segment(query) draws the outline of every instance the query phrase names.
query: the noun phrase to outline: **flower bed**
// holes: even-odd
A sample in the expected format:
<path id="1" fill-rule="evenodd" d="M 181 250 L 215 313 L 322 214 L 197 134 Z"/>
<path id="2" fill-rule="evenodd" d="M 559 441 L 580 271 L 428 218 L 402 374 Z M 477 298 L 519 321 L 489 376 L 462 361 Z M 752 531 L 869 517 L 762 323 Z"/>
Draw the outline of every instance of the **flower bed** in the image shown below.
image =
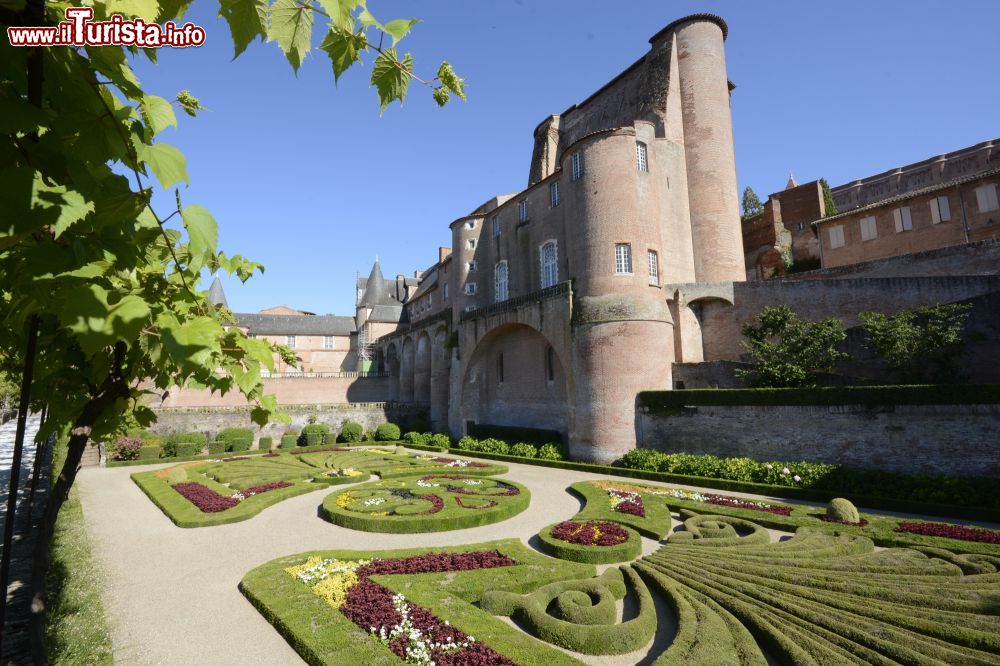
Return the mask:
<path id="1" fill-rule="evenodd" d="M 594 521 L 579 522 L 571 521 L 565 521 L 556 525 L 551 531 L 552 536 L 560 540 L 579 545 L 592 546 L 613 546 L 622 543 L 628 539 L 628 534 L 622 527 L 614 523 Z"/>
<path id="2" fill-rule="evenodd" d="M 221 512 L 234 507 L 239 504 L 239 499 L 222 495 L 199 483 L 191 482 L 172 484 L 173 489 L 197 507 L 201 511 L 207 513 Z"/>
<path id="3" fill-rule="evenodd" d="M 939 523 L 921 522 L 901 522 L 896 526 L 896 531 L 923 535 L 994 544 L 1000 544 L 1000 531 L 996 530 Z"/>
<path id="4" fill-rule="evenodd" d="M 543 550 L 552 556 L 572 561 L 592 563 L 609 563 L 625 561 L 638 557 L 641 551 L 641 539 L 635 530 L 615 522 L 595 520 L 582 521 L 570 520 L 548 526 L 539 533 L 539 539 Z"/>
<path id="5" fill-rule="evenodd" d="M 333 523 L 353 529 L 382 532 L 414 532 L 441 531 L 488 524 L 511 517 L 527 507 L 529 500 L 528 491 L 517 484 L 493 478 L 445 474 L 405 480 L 386 480 L 357 486 L 326 498 L 323 507 L 324 516 Z"/>

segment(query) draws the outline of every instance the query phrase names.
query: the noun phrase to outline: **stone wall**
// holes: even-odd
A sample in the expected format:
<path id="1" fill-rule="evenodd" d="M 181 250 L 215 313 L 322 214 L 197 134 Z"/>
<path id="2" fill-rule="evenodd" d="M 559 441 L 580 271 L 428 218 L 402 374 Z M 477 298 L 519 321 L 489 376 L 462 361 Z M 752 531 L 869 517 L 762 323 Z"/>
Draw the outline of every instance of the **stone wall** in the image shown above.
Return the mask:
<path id="1" fill-rule="evenodd" d="M 331 377 L 293 377 L 267 378 L 263 380 L 265 394 L 275 394 L 279 405 L 330 404 L 376 402 L 384 402 L 389 400 L 390 377 L 335 376 Z M 246 405 L 246 399 L 237 391 L 232 391 L 224 396 L 213 395 L 206 390 L 182 389 L 172 388 L 161 403 L 157 402 L 155 407 L 163 408 L 214 407 L 241 407 Z"/>
<path id="2" fill-rule="evenodd" d="M 851 469 L 874 469 L 911 474 L 942 474 L 960 476 L 1000 476 L 1000 405 L 922 406 L 892 406 L 872 407 L 844 405 L 840 406 L 763 406 L 689 407 L 676 416 L 660 416 L 641 411 L 638 421 L 640 447 L 672 452 L 749 457 L 758 460 L 805 461 L 841 464 Z"/>
<path id="3" fill-rule="evenodd" d="M 845 277 L 891 277 L 924 276 L 985 275 L 995 275 L 1000 273 L 1000 238 L 986 240 L 869 261 L 794 274 L 787 279 L 800 280 L 822 280 Z"/>
<path id="4" fill-rule="evenodd" d="M 287 429 L 299 430 L 309 423 L 309 418 L 315 416 L 317 422 L 326 424 L 338 433 L 346 420 L 352 420 L 361 424 L 367 429 L 373 429 L 382 423 L 389 422 L 398 424 L 404 432 L 411 427 L 426 427 L 427 410 L 417 406 L 387 403 L 293 406 L 283 410 L 292 419 L 289 424 L 272 423 L 260 429 L 250 420 L 249 410 L 245 408 L 157 409 L 157 422 L 149 429 L 158 434 L 167 434 L 181 432 L 204 432 L 210 439 L 226 427 L 248 427 L 253 429 L 257 436 L 270 436 L 276 442 Z"/>

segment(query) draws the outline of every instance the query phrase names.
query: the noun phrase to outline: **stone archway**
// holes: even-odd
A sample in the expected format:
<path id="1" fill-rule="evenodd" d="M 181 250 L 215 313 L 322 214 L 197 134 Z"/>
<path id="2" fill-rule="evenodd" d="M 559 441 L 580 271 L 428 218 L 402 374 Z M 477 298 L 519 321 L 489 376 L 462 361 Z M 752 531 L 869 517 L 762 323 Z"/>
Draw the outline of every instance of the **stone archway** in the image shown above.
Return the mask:
<path id="1" fill-rule="evenodd" d="M 389 344 L 385 352 L 385 371 L 389 376 L 389 401 L 394 402 L 400 400 L 400 365 L 399 356 L 396 343 L 394 342 Z"/>
<path id="2" fill-rule="evenodd" d="M 413 402 L 421 404 L 429 404 L 431 394 L 431 344 L 430 337 L 425 331 L 418 336 L 415 348 L 413 378 Z"/>
<path id="3" fill-rule="evenodd" d="M 399 381 L 399 401 L 403 403 L 412 403 L 414 400 L 414 366 L 415 346 L 412 340 L 408 337 L 403 340 L 400 362 Z"/>
<path id="4" fill-rule="evenodd" d="M 568 431 L 570 410 L 568 403 L 566 366 L 563 360 L 563 350 L 553 344 L 538 330 L 523 324 L 504 324 L 492 330 L 479 341 L 466 366 L 461 387 L 460 412 L 462 421 L 493 425 L 503 425 L 557 430 L 565 435 Z"/>

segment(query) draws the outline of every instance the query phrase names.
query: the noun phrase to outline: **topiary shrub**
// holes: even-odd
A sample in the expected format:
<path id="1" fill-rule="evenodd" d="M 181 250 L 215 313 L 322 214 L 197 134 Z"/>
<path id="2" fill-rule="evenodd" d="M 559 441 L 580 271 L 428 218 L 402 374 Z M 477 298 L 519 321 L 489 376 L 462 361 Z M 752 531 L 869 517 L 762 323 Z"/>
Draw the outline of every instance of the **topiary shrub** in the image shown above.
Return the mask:
<path id="1" fill-rule="evenodd" d="M 303 427 L 298 438 L 298 446 L 319 446 L 327 442 L 327 437 L 331 431 L 330 427 L 325 424 L 311 422 Z"/>
<path id="2" fill-rule="evenodd" d="M 458 443 L 457 447 L 462 450 L 475 451 L 479 450 L 478 444 L 478 440 L 473 437 L 466 435 L 461 438 Z"/>
<path id="3" fill-rule="evenodd" d="M 138 455 L 138 460 L 158 460 L 162 452 L 162 448 L 158 445 L 143 445 L 139 448 Z"/>
<path id="4" fill-rule="evenodd" d="M 505 455 L 509 454 L 510 450 L 508 443 L 498 439 L 490 438 L 479 441 L 479 450 L 486 453 Z"/>
<path id="5" fill-rule="evenodd" d="M 340 441 L 350 443 L 354 443 L 362 441 L 364 430 L 363 426 L 356 422 L 349 420 L 342 425 L 340 436 Z"/>
<path id="6" fill-rule="evenodd" d="M 510 455 L 528 458 L 535 458 L 538 453 L 538 449 L 535 445 L 528 443 L 521 442 L 515 444 L 510 447 Z"/>
<path id="7" fill-rule="evenodd" d="M 545 460 L 550 460 L 557 461 L 565 459 L 561 449 L 561 448 L 558 444 L 550 443 L 542 445 L 538 450 L 537 458 Z"/>
<path id="8" fill-rule="evenodd" d="M 845 498 L 834 498 L 829 503 L 826 510 L 826 515 L 829 520 L 837 522 L 848 523 L 858 523 L 861 519 L 858 511 L 854 504 Z"/>
<path id="9" fill-rule="evenodd" d="M 109 447 L 108 455 L 111 459 L 119 461 L 135 460 L 138 459 L 140 450 L 143 445 L 143 439 L 140 437 L 121 437 Z"/>
<path id="10" fill-rule="evenodd" d="M 252 437 L 238 437 L 232 439 L 227 442 L 227 451 L 236 452 L 241 452 L 248 451 L 251 447 L 253 443 Z"/>
<path id="11" fill-rule="evenodd" d="M 218 440 L 214 440 L 208 444 L 208 448 L 209 454 L 214 455 L 220 455 L 226 452 L 228 444 L 227 441 Z"/>
<path id="12" fill-rule="evenodd" d="M 649 449 L 637 448 L 628 452 L 617 461 L 616 465 L 632 469 L 648 471 L 658 471 L 664 456 L 661 452 Z"/>
<path id="13" fill-rule="evenodd" d="M 168 435 L 164 440 L 163 445 L 164 457 L 179 457 L 183 455 L 194 455 L 192 454 L 182 454 L 177 452 L 177 445 L 184 443 L 188 444 L 192 444 L 196 453 L 200 453 L 207 443 L 207 439 L 204 433 L 200 432 L 188 432 L 184 433 L 176 433 Z"/>
<path id="14" fill-rule="evenodd" d="M 190 442 L 179 442 L 174 445 L 174 455 L 177 457 L 188 457 L 196 455 L 196 453 L 200 453 L 201 449 L 195 444 Z"/>
<path id="15" fill-rule="evenodd" d="M 229 441 L 238 438 L 248 438 L 252 441 L 254 437 L 253 429 L 238 427 L 233 428 L 226 428 L 219 432 L 216 437 L 216 440 Z"/>
<path id="16" fill-rule="evenodd" d="M 392 423 L 383 423 L 377 427 L 374 433 L 374 439 L 377 441 L 398 441 L 400 438 L 400 428 L 396 425 Z"/>
<path id="17" fill-rule="evenodd" d="M 427 445 L 427 439 L 423 434 L 416 432 L 406 432 L 403 436 L 403 440 L 409 444 L 415 444 L 413 445 L 423 446 Z"/>
<path id="18" fill-rule="evenodd" d="M 281 437 L 280 444 L 280 448 L 284 449 L 288 449 L 293 448 L 297 445 L 298 434 L 294 432 L 287 432 Z"/>
<path id="19" fill-rule="evenodd" d="M 271 450 L 273 447 L 273 441 L 271 437 L 260 437 L 258 444 L 258 450 Z"/>
<path id="20" fill-rule="evenodd" d="M 447 450 L 452 444 L 450 436 L 444 433 L 439 433 L 432 435 L 428 442 L 429 445 L 439 447 L 443 450 Z"/>

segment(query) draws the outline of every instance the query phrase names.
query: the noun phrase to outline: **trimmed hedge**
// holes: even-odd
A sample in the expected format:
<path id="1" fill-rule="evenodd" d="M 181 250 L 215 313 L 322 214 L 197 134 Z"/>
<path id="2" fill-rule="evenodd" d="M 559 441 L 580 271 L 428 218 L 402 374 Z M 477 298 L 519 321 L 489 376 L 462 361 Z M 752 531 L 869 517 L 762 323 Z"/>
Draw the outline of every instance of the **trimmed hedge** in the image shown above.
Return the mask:
<path id="1" fill-rule="evenodd" d="M 562 442 L 562 437 L 559 431 L 533 428 L 483 424 L 471 424 L 468 428 L 468 435 L 478 439 L 496 439 L 508 441 L 531 443 L 540 445 L 552 442 Z"/>
<path id="2" fill-rule="evenodd" d="M 252 445 L 253 441 L 252 437 L 249 438 L 245 437 L 234 437 L 228 441 L 226 450 L 230 452 L 244 452 L 249 451 Z"/>
<path id="3" fill-rule="evenodd" d="M 551 556 L 561 559 L 592 564 L 608 564 L 628 561 L 641 556 L 642 545 L 641 538 L 637 531 L 625 525 L 620 525 L 628 534 L 627 540 L 621 544 L 610 546 L 588 546 L 575 544 L 553 537 L 551 533 L 554 527 L 561 523 L 555 523 L 542 529 L 538 535 L 542 550 Z M 585 521 L 574 517 L 573 522 L 583 522 Z M 618 521 L 608 517 L 607 522 Z"/>
<path id="4" fill-rule="evenodd" d="M 639 403 L 655 413 L 676 414 L 678 410 L 686 406 L 823 406 L 846 405 L 937 405 L 992 404 L 1000 403 L 1000 384 L 984 385 L 911 385 L 889 386 L 860 386 L 764 389 L 689 389 L 658 391 L 643 391 L 639 393 Z"/>
<path id="5" fill-rule="evenodd" d="M 188 442 L 179 442 L 175 444 L 175 453 L 174 457 L 190 457 L 195 455 L 200 451 L 202 447 L 198 447 L 197 444 Z"/>
<path id="6" fill-rule="evenodd" d="M 144 445 L 140 447 L 137 459 L 141 461 L 158 460 L 162 452 L 162 448 L 158 445 Z"/>
<path id="7" fill-rule="evenodd" d="M 518 489 L 519 495 L 493 497 L 454 495 L 444 490 L 417 487 L 412 480 L 401 482 L 377 482 L 356 487 L 344 492 L 357 493 L 406 486 L 415 494 L 434 494 L 445 500 L 444 508 L 437 513 L 422 515 L 375 516 L 346 510 L 337 503 L 341 493 L 333 493 L 324 499 L 321 511 L 322 517 L 335 524 L 346 528 L 369 532 L 394 533 L 414 533 L 447 531 L 491 524 L 508 519 L 524 511 L 530 503 L 530 491 L 522 485 L 503 479 L 497 479 Z M 469 500 L 473 497 L 480 497 L 498 501 L 498 506 L 487 508 L 455 508 L 454 496 Z M 437 473 L 446 476 L 454 471 L 449 469 Z M 432 471 L 426 471 L 428 477 L 436 474 Z M 372 510 L 377 511 L 377 505 Z"/>
<path id="8" fill-rule="evenodd" d="M 297 447 L 298 435 L 293 433 L 286 433 L 281 437 L 280 442 L 280 449 L 289 449 Z"/>
<path id="9" fill-rule="evenodd" d="M 240 438 L 248 438 L 252 441 L 254 437 L 253 429 L 240 427 L 233 427 L 231 428 L 225 428 L 216 435 L 216 440 L 227 441 Z"/>
<path id="10" fill-rule="evenodd" d="M 270 437 L 261 437 L 258 441 L 258 450 L 265 451 L 270 451 L 273 447 L 273 439 Z"/>
<path id="11" fill-rule="evenodd" d="M 183 455 L 193 455 L 202 451 L 205 447 L 207 443 L 207 439 L 204 433 L 200 432 L 188 432 L 184 433 L 176 433 L 168 435 L 164 440 L 163 447 L 163 457 L 168 458 L 177 457 Z M 182 454 L 177 452 L 177 446 L 180 444 L 192 444 L 193 453 L 187 454 Z"/>
<path id="12" fill-rule="evenodd" d="M 379 441 L 398 441 L 400 438 L 400 428 L 396 425 L 392 423 L 383 423 L 377 427 L 374 433 L 374 440 Z"/>
<path id="13" fill-rule="evenodd" d="M 208 450 L 210 455 L 215 455 L 215 456 L 223 454 L 227 451 L 228 447 L 228 442 L 223 440 L 215 440 L 210 442 L 208 446 Z"/>
<path id="14" fill-rule="evenodd" d="M 364 429 L 362 425 L 353 421 L 349 420 L 342 425 L 339 441 L 350 443 L 361 442 L 364 435 Z"/>

